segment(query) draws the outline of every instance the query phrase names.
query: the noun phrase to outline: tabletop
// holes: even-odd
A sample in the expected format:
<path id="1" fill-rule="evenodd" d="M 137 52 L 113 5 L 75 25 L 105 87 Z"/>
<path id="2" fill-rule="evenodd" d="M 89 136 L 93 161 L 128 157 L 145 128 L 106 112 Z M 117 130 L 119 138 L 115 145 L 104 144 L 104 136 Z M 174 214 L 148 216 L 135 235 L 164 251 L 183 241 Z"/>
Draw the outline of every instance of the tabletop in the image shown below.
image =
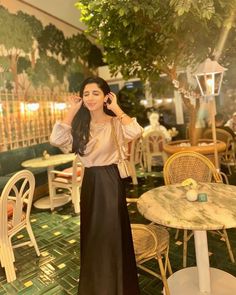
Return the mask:
<path id="1" fill-rule="evenodd" d="M 183 229 L 196 230 L 213 230 L 236 227 L 236 186 L 229 185 L 221 183 L 198 183 L 198 193 L 206 193 L 208 200 L 204 202 L 195 201 L 195 202 L 188 201 L 186 197 L 187 188 L 178 184 L 162 186 L 148 191 L 139 198 L 137 205 L 140 212 L 144 217 L 156 223 L 170 227 Z"/>
<path id="2" fill-rule="evenodd" d="M 76 156 L 74 153 L 69 153 L 71 154 L 63 154 L 51 155 L 47 158 L 46 159 L 43 157 L 35 158 L 22 162 L 22 166 L 27 168 L 28 167 L 34 168 L 45 167 L 54 166 L 67 163 L 74 160 Z"/>

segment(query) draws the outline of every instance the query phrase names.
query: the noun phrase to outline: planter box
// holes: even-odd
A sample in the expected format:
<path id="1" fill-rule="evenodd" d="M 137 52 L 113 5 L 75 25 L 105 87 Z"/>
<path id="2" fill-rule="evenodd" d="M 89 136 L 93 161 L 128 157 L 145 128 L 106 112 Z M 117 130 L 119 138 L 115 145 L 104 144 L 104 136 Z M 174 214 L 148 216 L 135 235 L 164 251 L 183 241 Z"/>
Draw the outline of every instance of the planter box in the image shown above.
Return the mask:
<path id="1" fill-rule="evenodd" d="M 173 141 L 165 144 L 164 146 L 164 150 L 167 154 L 169 156 L 177 152 L 184 151 L 192 151 L 200 153 L 204 155 L 208 158 L 215 164 L 214 159 L 214 145 L 211 139 L 201 139 L 198 146 L 187 146 L 188 143 L 189 145 L 189 140 L 183 140 Z M 218 153 L 224 152 L 226 148 L 226 144 L 223 142 L 218 140 L 217 143 L 217 149 Z M 187 144 L 182 146 L 181 145 L 181 144 Z"/>

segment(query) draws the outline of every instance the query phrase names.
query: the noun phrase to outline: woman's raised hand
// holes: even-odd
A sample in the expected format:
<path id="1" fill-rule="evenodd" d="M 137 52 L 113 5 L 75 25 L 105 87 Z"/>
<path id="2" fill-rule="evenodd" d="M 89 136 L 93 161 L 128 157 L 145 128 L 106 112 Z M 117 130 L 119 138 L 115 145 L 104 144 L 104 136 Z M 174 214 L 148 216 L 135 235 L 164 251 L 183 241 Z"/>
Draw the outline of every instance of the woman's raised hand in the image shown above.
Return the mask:
<path id="1" fill-rule="evenodd" d="M 69 96 L 68 99 L 68 104 L 69 104 L 71 109 L 75 109 L 77 111 L 79 110 L 81 106 L 83 101 L 82 102 L 82 98 L 77 95 L 71 95 L 73 96 Z"/>
<path id="2" fill-rule="evenodd" d="M 118 105 L 117 102 L 117 98 L 115 93 L 112 92 L 108 93 L 105 97 L 105 101 L 107 108 L 108 109 L 113 111 Z"/>

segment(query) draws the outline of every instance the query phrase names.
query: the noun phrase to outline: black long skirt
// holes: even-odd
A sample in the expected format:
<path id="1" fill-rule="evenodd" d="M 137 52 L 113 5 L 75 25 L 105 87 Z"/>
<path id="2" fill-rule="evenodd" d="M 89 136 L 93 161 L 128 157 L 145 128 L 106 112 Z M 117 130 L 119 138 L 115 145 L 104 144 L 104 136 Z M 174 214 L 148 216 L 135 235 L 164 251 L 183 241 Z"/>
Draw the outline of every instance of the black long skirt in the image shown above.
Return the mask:
<path id="1" fill-rule="evenodd" d="M 129 219 L 125 196 L 125 190 L 122 178 L 121 180 L 116 164 L 107 166 L 98 166 L 85 169 L 81 192 L 81 250 L 81 261 L 80 276 L 78 294 L 81 295 L 136 295 L 140 294 L 138 284 L 137 272 Z"/>

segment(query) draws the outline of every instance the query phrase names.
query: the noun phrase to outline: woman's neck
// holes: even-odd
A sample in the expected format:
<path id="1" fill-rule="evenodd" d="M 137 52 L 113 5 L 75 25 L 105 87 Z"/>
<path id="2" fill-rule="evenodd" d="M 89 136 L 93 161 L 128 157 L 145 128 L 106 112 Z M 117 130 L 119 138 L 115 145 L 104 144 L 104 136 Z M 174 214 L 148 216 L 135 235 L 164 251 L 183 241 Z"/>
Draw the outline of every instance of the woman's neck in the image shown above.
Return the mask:
<path id="1" fill-rule="evenodd" d="M 100 112 L 93 112 L 89 113 L 91 114 L 91 122 L 94 123 L 103 123 L 109 120 L 109 116 L 105 113 L 104 112 L 104 111 Z"/>

